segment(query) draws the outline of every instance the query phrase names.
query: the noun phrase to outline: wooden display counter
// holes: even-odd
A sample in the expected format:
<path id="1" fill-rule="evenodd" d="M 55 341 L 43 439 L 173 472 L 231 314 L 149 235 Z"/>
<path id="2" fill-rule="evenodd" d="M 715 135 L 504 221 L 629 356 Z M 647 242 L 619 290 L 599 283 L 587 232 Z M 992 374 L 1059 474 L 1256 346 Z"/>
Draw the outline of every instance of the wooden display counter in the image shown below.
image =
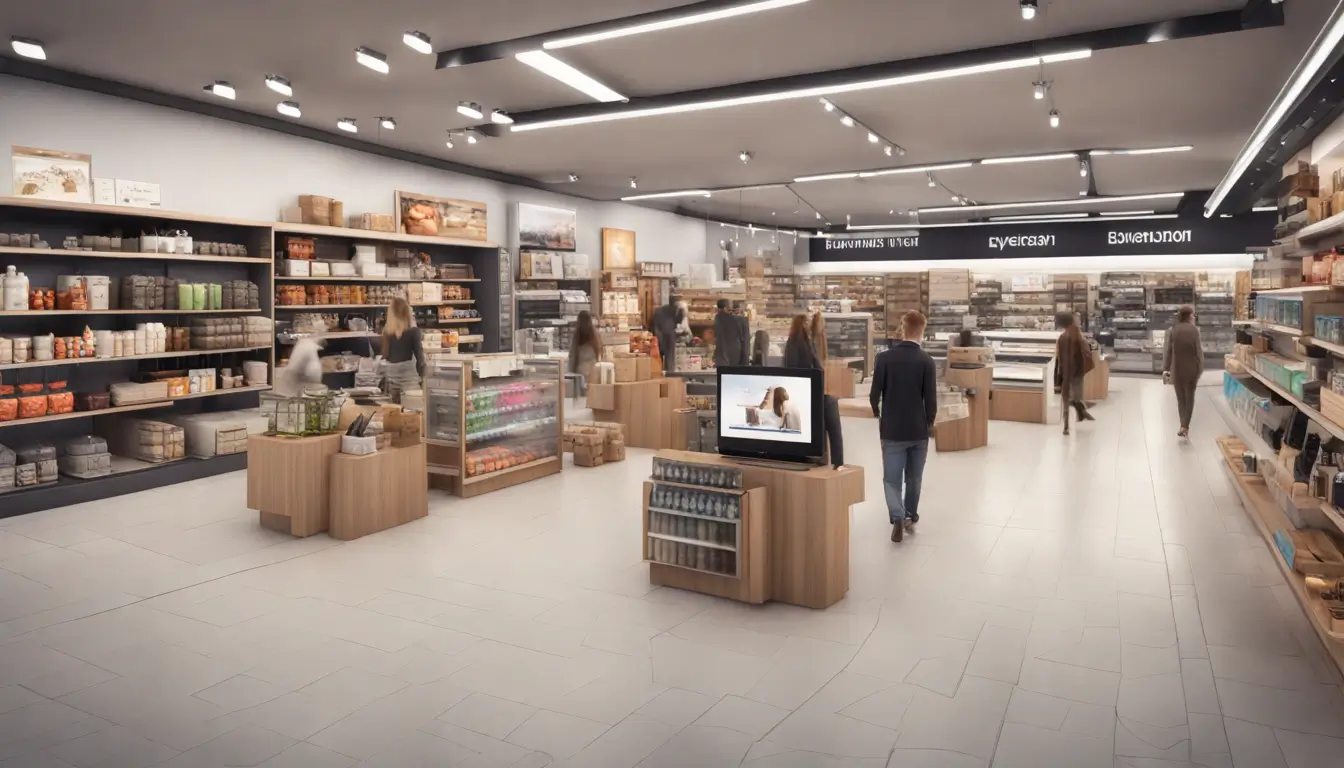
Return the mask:
<path id="1" fill-rule="evenodd" d="M 594 384 L 589 387 L 588 402 L 596 421 L 621 423 L 625 429 L 625 439 L 627 447 L 684 450 L 686 446 L 682 433 L 674 429 L 674 411 L 684 408 L 686 401 L 686 382 L 680 378 L 656 378 L 645 381 L 625 382 L 610 384 Z M 679 436 L 680 443 L 674 442 L 674 436 Z"/>
<path id="2" fill-rule="evenodd" d="M 1084 400 L 1089 403 L 1104 400 L 1109 396 L 1109 363 L 1099 349 L 1093 352 L 1094 368 L 1084 377 Z"/>
<path id="3" fill-rule="evenodd" d="M 426 476 L 426 448 L 424 443 L 405 447 L 383 449 L 371 454 L 360 456 L 338 453 L 329 459 L 329 483 L 330 493 L 329 536 L 339 540 L 350 540 L 400 525 L 429 515 Z"/>
<path id="4" fill-rule="evenodd" d="M 935 448 L 940 452 L 969 450 L 987 445 L 993 380 L 993 367 L 986 366 L 981 368 L 947 368 L 943 382 L 964 389 L 970 413 L 967 418 L 944 422 L 935 426 Z"/>
<path id="5" fill-rule="evenodd" d="M 751 602 L 773 600 L 816 609 L 826 608 L 842 599 L 849 589 L 850 506 L 865 500 L 864 473 L 861 467 L 815 467 L 802 471 L 750 464 L 722 456 L 663 449 L 655 456 L 655 474 L 644 491 L 645 557 L 650 560 L 650 582 Z M 742 575 L 726 575 L 691 567 L 653 561 L 648 546 L 650 525 L 651 497 L 659 491 L 742 496 L 738 538 L 736 572 Z M 742 489 L 731 490 L 659 478 L 656 474 L 668 464 L 740 475 Z M 673 536 L 671 541 L 696 547 L 696 537 Z M 705 521 L 723 525 L 712 512 Z"/>
<path id="6" fill-rule="evenodd" d="M 826 361 L 824 371 L 825 393 L 839 399 L 854 398 L 856 390 L 854 372 L 850 365 L 855 362 L 863 362 L 863 358 L 831 358 Z"/>
<path id="7" fill-rule="evenodd" d="M 247 493 L 248 508 L 259 510 L 261 526 L 300 537 L 305 537 L 328 530 L 329 460 L 340 451 L 341 437 L 338 433 L 311 437 L 287 437 L 255 435 L 248 438 Z"/>

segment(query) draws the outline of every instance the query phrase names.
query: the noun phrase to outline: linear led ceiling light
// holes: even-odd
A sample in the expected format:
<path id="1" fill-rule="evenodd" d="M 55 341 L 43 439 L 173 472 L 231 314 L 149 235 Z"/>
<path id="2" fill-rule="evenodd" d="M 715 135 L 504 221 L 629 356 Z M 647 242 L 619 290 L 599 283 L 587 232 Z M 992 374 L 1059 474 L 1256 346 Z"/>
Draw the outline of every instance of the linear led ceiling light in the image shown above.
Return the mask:
<path id="1" fill-rule="evenodd" d="M 282 101 L 277 106 L 277 112 L 285 116 L 297 119 L 301 117 L 301 112 L 299 103 L 294 101 Z"/>
<path id="2" fill-rule="evenodd" d="M 210 92 L 219 97 L 233 101 L 236 97 L 236 90 L 226 81 L 216 81 L 211 84 L 204 87 L 204 90 Z"/>
<path id="3" fill-rule="evenodd" d="M 266 76 L 264 80 L 266 87 L 286 97 L 291 97 L 293 94 L 293 89 L 291 83 L 285 78 L 278 75 L 271 74 Z"/>
<path id="4" fill-rule="evenodd" d="M 715 10 L 620 28 L 550 40 L 542 44 L 544 49 L 558 49 L 623 37 L 724 19 L 803 3 L 808 0 L 757 0 L 757 1 Z"/>
<path id="5" fill-rule="evenodd" d="M 1251 208 L 1252 212 L 1276 212 L 1278 207 L 1274 206 L 1258 206 Z"/>
<path id="6" fill-rule="evenodd" d="M 1077 157 L 1077 154 L 1073 152 L 1060 153 L 1007 157 L 988 158 L 978 161 L 983 165 L 989 165 L 1023 163 L 1067 159 L 1073 159 Z"/>
<path id="7" fill-rule="evenodd" d="M 480 105 L 473 102 L 459 102 L 456 112 L 473 119 L 482 119 L 484 115 L 483 109 Z"/>
<path id="8" fill-rule="evenodd" d="M 629 196 L 620 198 L 625 201 L 682 197 L 702 197 L 707 198 L 711 197 L 711 192 L 707 190 L 682 190 L 678 191 L 674 191 L 636 195 Z"/>
<path id="9" fill-rule="evenodd" d="M 898 174 L 920 173 L 965 168 L 971 167 L 975 164 L 971 162 L 959 162 L 937 165 L 917 166 L 889 169 L 877 171 L 867 171 L 856 174 L 861 178 L 867 178 Z"/>
<path id="10" fill-rule="evenodd" d="M 1045 214 L 999 216 L 989 218 L 990 221 L 1037 221 L 1071 219 L 1085 218 L 1090 215 L 1085 212 L 1077 212 L 1073 213 Z"/>
<path id="11" fill-rule="evenodd" d="M 26 58 L 41 60 L 46 60 L 46 56 L 43 44 L 39 41 L 35 39 L 19 37 L 16 36 L 11 38 L 11 46 L 15 53 Z"/>
<path id="12" fill-rule="evenodd" d="M 798 177 L 793 180 L 797 183 L 857 178 L 860 174 L 856 172 L 844 172 L 840 173 L 835 173 Z"/>
<path id="13" fill-rule="evenodd" d="M 369 48 L 361 46 L 356 49 L 356 59 L 358 63 L 377 72 L 384 74 L 388 74 L 390 70 L 386 56 L 379 52 Z"/>
<path id="14" fill-rule="evenodd" d="M 1090 48 L 1040 56 L 1034 56 L 975 65 L 923 72 L 838 85 L 820 86 L 731 98 L 709 100 L 662 107 L 655 107 L 517 124 L 512 127 L 512 131 L 525 131 L 708 110 L 803 98 L 808 98 L 948 79 L 999 71 L 1034 67 L 1044 64 L 1084 59 L 1093 55 Z M 537 51 L 517 54 L 517 58 L 528 63 L 523 57 L 543 52 Z"/>
<path id="15" fill-rule="evenodd" d="M 626 97 L 579 70 L 541 50 L 520 52 L 515 56 L 517 60 L 581 92 L 598 101 L 604 102 L 627 101 Z M 519 130 L 519 126 L 515 125 L 513 130 Z"/>
<path id="16" fill-rule="evenodd" d="M 1098 215 L 1105 216 L 1142 216 L 1154 214 L 1155 210 L 1139 210 L 1135 211 L 1124 211 L 1102 212 Z"/>
<path id="17" fill-rule="evenodd" d="M 967 210 L 1001 210 L 1006 209 L 1086 205 L 1102 203 L 1129 202 L 1141 200 L 1168 199 L 1178 199 L 1184 196 L 1184 192 L 1172 192 L 1135 195 L 1102 197 L 1101 196 L 1078 199 L 989 204 L 978 204 L 969 208 L 960 206 L 950 207 L 920 208 L 919 213 L 936 213 L 957 212 Z"/>
<path id="18" fill-rule="evenodd" d="M 899 223 L 875 225 L 851 225 L 846 228 L 853 231 L 868 230 L 888 230 L 896 232 L 907 230 L 916 230 L 940 228 L 956 228 L 994 226 L 1001 225 L 1003 222 L 987 221 L 956 222 L 927 224 Z M 1110 220 L 1141 220 L 1176 219 L 1179 215 L 1172 213 L 1141 216 L 1119 217 Z M 1046 219 L 1048 213 L 1030 218 L 1057 221 L 1061 223 L 1081 223 L 1089 220 L 1085 218 Z M 966 211 L 971 209 L 960 207 L 951 210 Z"/>
<path id="19" fill-rule="evenodd" d="M 1333 54 L 1344 39 L 1344 5 L 1337 5 L 1328 21 L 1273 102 L 1225 176 L 1220 182 L 1206 203 L 1204 210 L 1205 217 L 1211 217 L 1230 192 L 1233 186 L 1242 176 L 1280 123 Z"/>
<path id="20" fill-rule="evenodd" d="M 416 51 L 423 54 L 431 54 L 433 50 L 430 38 L 428 35 L 418 31 L 408 31 L 403 34 L 403 43 L 407 46 Z"/>
<path id="21" fill-rule="evenodd" d="M 1089 153 L 1093 156 L 1118 155 L 1143 155 L 1182 152 L 1193 150 L 1193 145 L 1181 145 L 1177 146 L 1133 149 L 1115 149 L 1093 150 Z"/>

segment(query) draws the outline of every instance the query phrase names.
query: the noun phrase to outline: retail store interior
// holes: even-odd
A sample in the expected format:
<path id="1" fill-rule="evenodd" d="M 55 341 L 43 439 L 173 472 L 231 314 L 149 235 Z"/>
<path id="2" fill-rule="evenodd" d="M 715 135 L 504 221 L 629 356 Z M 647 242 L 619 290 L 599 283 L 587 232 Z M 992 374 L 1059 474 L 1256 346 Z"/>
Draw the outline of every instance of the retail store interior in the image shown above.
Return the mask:
<path id="1" fill-rule="evenodd" d="M 448 766 L 514 768 L 1328 768 L 1344 757 L 1344 0 L 650 0 L 467 2 L 43 2 L 0 6 L 0 148 L 10 151 L 10 184 L 0 191 L 0 766 L 43 768 Z"/>

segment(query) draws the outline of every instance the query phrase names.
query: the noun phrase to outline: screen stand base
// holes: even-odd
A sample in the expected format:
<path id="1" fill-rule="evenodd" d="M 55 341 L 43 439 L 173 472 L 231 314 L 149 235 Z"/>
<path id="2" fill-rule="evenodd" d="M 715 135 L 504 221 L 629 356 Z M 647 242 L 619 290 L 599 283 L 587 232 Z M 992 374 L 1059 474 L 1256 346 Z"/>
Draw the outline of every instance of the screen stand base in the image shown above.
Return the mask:
<path id="1" fill-rule="evenodd" d="M 798 462 L 762 459 L 743 458 L 724 456 L 740 464 L 787 471 L 807 472 L 819 465 L 808 462 Z"/>

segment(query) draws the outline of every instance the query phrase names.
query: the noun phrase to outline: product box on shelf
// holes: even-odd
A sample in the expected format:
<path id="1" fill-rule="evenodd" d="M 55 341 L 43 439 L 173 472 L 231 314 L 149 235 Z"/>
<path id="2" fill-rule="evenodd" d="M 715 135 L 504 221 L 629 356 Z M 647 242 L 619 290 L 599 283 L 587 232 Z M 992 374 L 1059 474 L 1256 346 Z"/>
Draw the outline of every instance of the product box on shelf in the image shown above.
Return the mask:
<path id="1" fill-rule="evenodd" d="M 384 410 L 383 417 L 383 432 L 391 435 L 391 445 L 395 448 L 406 447 L 419 444 L 422 440 L 422 414 L 412 411 L 392 410 Z"/>
<path id="2" fill-rule="evenodd" d="M 303 277 L 310 276 L 312 271 L 310 266 L 314 263 L 308 260 L 290 259 L 286 259 L 281 262 L 283 276 L 292 277 Z"/>
<path id="3" fill-rule="evenodd" d="M 571 436 L 567 431 L 566 437 L 574 456 L 574 462 L 576 466 L 592 467 L 601 466 L 605 461 L 605 451 L 604 440 L 602 434 L 581 432 L 576 433 Z"/>
<path id="4" fill-rule="evenodd" d="M 617 383 L 631 383 L 639 380 L 637 359 L 633 356 L 618 356 L 613 361 L 615 372 L 615 379 Z"/>
<path id="5" fill-rule="evenodd" d="M 363 213 L 350 217 L 350 228 L 384 232 L 396 232 L 396 219 L 390 214 Z"/>
<path id="6" fill-rule="evenodd" d="M 587 404 L 590 409 L 597 410 L 610 411 L 616 409 L 616 392 L 614 383 L 597 383 L 588 385 Z"/>

